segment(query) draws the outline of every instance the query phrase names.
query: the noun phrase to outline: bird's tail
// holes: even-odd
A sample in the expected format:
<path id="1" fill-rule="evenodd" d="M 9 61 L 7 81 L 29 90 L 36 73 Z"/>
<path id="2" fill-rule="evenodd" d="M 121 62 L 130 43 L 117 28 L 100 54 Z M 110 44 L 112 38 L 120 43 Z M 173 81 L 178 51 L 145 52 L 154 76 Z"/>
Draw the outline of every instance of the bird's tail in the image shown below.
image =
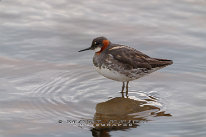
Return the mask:
<path id="1" fill-rule="evenodd" d="M 172 60 L 164 59 L 152 58 L 157 61 L 153 63 L 155 64 L 151 63 L 150 65 L 153 67 L 151 68 L 160 67 L 165 67 L 165 66 L 173 64 L 173 61 Z"/>
<path id="2" fill-rule="evenodd" d="M 165 64 L 165 65 L 169 65 L 173 64 L 173 61 L 172 60 L 164 59 L 160 59 L 154 58 L 157 60 Z"/>

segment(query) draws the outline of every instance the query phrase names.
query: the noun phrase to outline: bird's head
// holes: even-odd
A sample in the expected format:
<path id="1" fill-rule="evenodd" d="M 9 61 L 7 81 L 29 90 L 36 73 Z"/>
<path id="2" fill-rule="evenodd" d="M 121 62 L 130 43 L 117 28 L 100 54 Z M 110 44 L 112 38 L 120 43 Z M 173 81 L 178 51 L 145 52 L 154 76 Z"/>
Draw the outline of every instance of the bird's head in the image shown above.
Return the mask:
<path id="1" fill-rule="evenodd" d="M 109 46 L 110 42 L 107 38 L 103 37 L 98 37 L 94 39 L 93 39 L 92 43 L 90 47 L 79 51 L 80 52 L 88 50 L 93 50 L 97 53 L 100 53 Z"/>

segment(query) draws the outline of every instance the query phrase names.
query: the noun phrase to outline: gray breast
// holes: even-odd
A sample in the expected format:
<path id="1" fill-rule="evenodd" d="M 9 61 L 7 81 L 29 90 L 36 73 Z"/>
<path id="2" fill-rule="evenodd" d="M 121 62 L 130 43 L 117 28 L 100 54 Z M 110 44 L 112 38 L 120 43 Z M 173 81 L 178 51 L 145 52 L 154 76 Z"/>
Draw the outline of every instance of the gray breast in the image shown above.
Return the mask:
<path id="1" fill-rule="evenodd" d="M 102 54 L 102 53 L 98 55 L 95 53 L 93 57 L 93 63 L 95 67 L 97 67 L 101 68 L 104 63 L 105 54 Z"/>

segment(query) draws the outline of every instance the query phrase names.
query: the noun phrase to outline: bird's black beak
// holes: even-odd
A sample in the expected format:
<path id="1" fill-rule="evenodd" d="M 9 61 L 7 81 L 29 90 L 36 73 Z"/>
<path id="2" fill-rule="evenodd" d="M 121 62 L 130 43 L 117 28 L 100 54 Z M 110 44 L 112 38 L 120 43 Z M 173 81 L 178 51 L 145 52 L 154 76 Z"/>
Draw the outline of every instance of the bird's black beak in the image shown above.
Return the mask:
<path id="1" fill-rule="evenodd" d="M 85 50 L 91 50 L 91 47 L 84 49 L 77 52 L 87 51 Z"/>

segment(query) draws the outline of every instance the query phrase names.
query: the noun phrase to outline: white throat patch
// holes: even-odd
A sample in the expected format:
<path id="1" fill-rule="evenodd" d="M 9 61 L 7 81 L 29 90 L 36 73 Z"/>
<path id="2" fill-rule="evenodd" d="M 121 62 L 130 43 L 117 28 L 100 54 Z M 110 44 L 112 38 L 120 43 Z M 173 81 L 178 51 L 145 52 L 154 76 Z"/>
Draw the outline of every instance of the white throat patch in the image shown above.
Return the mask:
<path id="1" fill-rule="evenodd" d="M 102 48 L 98 47 L 94 49 L 95 52 L 99 52 L 101 49 Z"/>

